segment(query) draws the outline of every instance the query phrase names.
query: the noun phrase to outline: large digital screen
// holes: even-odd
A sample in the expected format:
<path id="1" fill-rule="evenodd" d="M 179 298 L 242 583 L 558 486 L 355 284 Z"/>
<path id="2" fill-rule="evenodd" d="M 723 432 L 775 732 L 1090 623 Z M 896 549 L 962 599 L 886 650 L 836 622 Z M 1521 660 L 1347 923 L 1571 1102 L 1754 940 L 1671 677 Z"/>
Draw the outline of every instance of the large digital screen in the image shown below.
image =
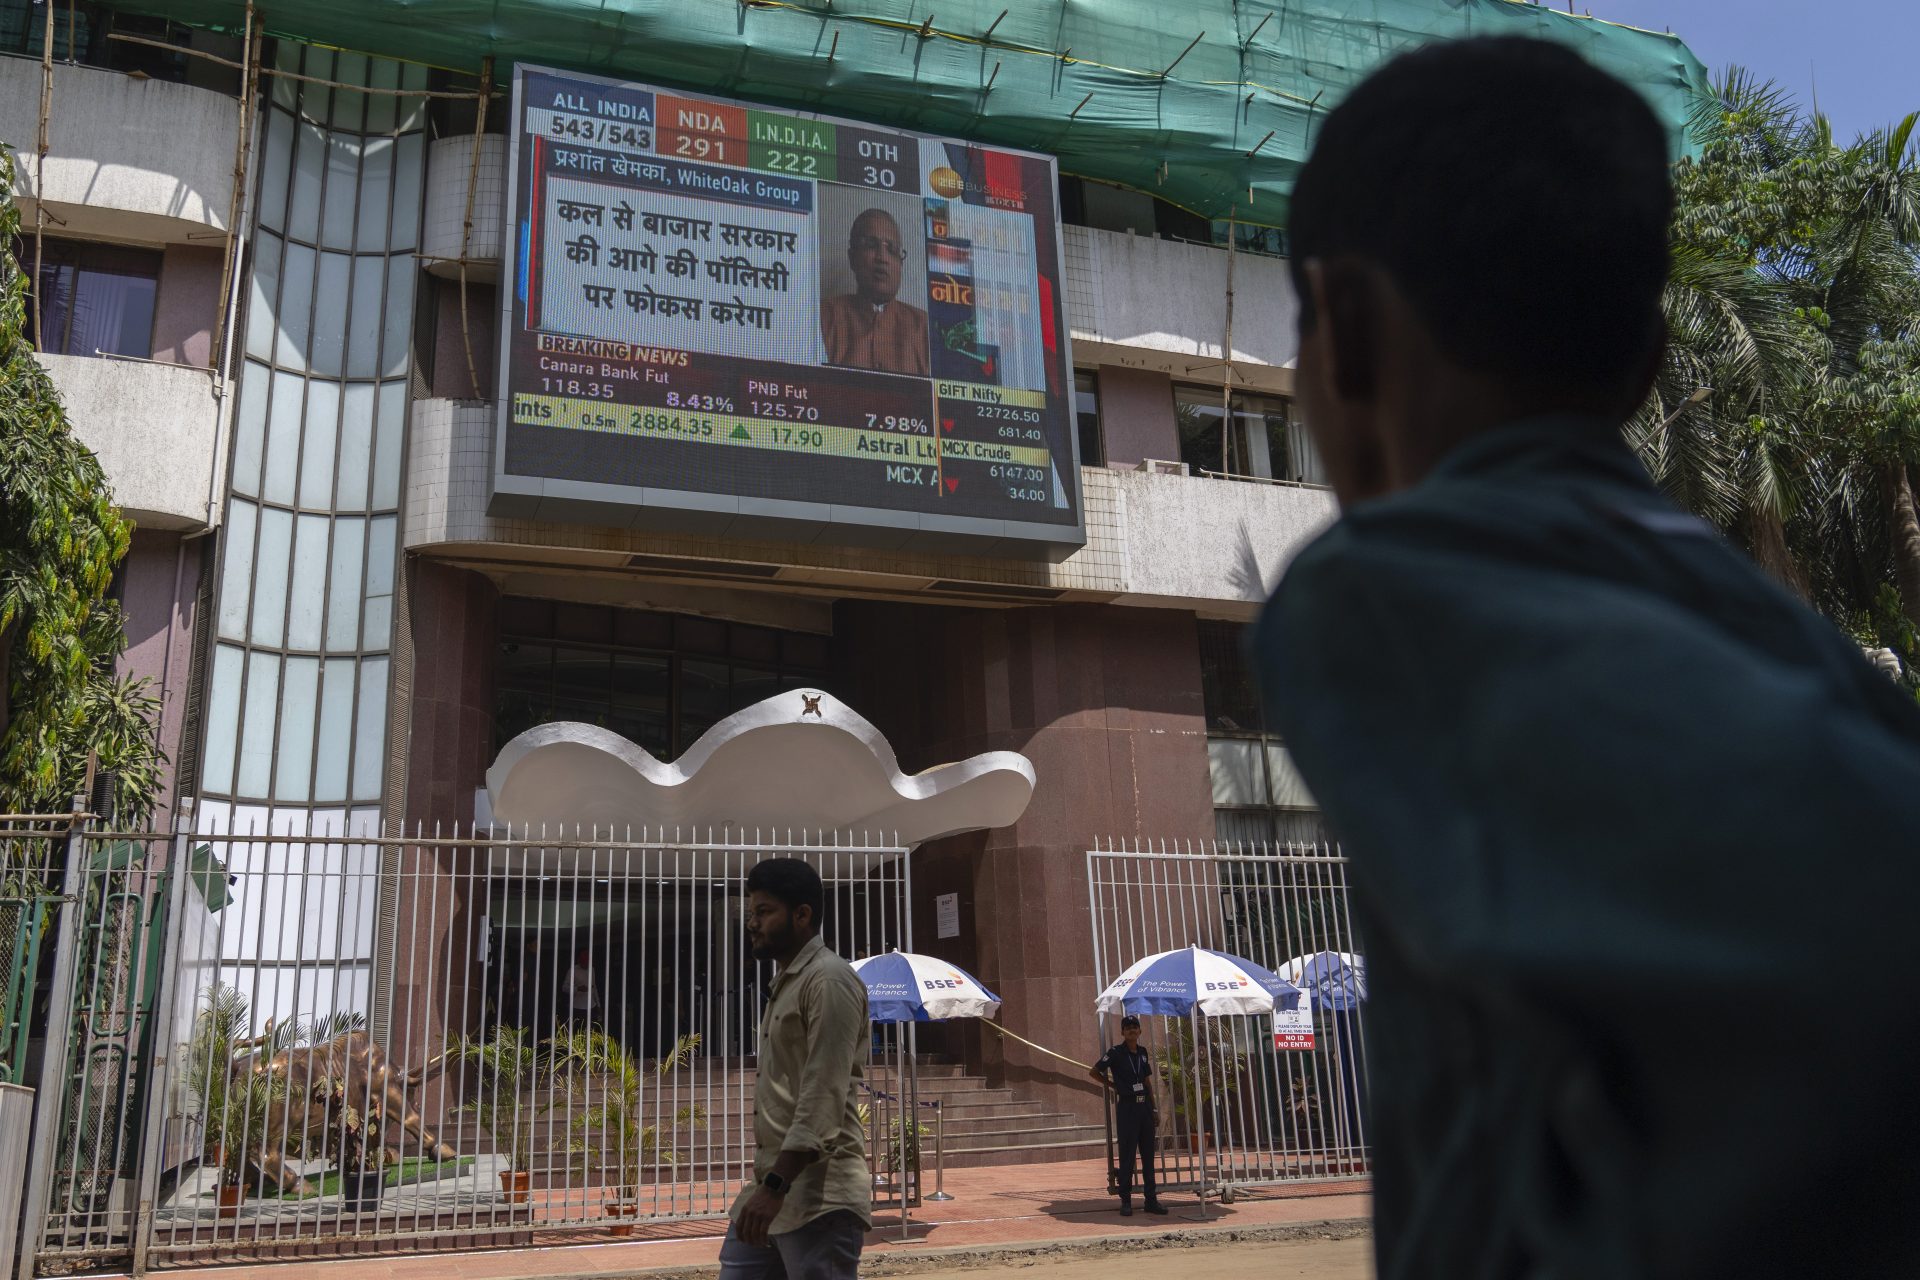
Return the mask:
<path id="1" fill-rule="evenodd" d="M 1062 556 L 1084 542 L 1053 160 L 1049 157 L 522 65 L 516 69 L 508 200 L 515 241 L 505 282 L 492 513 L 858 542 Z"/>

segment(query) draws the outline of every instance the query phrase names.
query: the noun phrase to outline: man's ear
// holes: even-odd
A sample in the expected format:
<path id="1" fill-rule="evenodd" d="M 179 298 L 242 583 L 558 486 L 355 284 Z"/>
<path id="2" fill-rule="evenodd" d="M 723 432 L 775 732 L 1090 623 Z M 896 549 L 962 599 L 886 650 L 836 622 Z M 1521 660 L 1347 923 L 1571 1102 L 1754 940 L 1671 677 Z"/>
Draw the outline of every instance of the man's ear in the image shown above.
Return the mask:
<path id="1" fill-rule="evenodd" d="M 1313 259 L 1304 264 L 1303 272 L 1322 335 L 1330 386 L 1342 399 L 1364 403 L 1373 400 L 1378 383 L 1377 340 L 1380 324 L 1378 295 L 1373 278 L 1365 268 L 1348 260 Z"/>

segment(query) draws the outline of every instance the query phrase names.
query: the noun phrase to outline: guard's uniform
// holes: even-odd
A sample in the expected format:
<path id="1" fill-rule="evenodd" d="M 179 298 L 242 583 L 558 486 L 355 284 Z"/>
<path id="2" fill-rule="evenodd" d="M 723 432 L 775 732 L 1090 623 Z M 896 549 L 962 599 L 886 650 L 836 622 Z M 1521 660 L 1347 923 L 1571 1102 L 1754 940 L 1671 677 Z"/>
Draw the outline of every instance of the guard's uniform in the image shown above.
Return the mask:
<path id="1" fill-rule="evenodd" d="M 1123 1206 L 1130 1206 L 1136 1153 L 1140 1156 L 1145 1200 L 1149 1206 L 1157 1203 L 1155 1164 L 1155 1112 L 1152 1059 L 1145 1049 L 1130 1051 L 1124 1043 L 1112 1046 L 1091 1068 L 1107 1078 L 1116 1091 L 1115 1121 L 1119 1160 L 1119 1194 Z"/>

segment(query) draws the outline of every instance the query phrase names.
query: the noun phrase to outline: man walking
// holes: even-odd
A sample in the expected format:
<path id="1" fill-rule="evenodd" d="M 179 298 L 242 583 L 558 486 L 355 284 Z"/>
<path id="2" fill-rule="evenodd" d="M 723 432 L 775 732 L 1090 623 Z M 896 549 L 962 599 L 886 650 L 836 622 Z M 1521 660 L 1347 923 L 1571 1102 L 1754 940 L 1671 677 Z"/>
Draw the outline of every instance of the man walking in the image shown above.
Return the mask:
<path id="1" fill-rule="evenodd" d="M 868 1033 L 866 988 L 846 961 L 826 948 L 818 935 L 824 903 L 823 883 L 815 869 L 798 859 L 771 859 L 757 864 L 748 875 L 748 933 L 754 957 L 779 965 L 761 1025 L 755 1100 L 755 1184 L 743 1190 L 732 1208 L 733 1221 L 720 1255 L 722 1280 L 854 1280 L 870 1216 L 871 1179 L 858 1112 L 859 1063 Z"/>
<path id="2" fill-rule="evenodd" d="M 1120 1216 L 1132 1216 L 1132 1182 L 1137 1153 L 1141 1162 L 1144 1207 L 1148 1214 L 1164 1215 L 1168 1212 L 1157 1199 L 1155 1152 L 1157 1102 L 1153 1087 L 1153 1067 L 1150 1055 L 1140 1046 L 1141 1024 L 1139 1017 L 1127 1014 L 1121 1021 L 1122 1043 L 1111 1047 L 1089 1070 L 1090 1077 L 1113 1090 L 1116 1095 L 1114 1112 L 1119 1161 Z"/>
<path id="3" fill-rule="evenodd" d="M 1291 267 L 1299 297 L 1298 400 L 1344 514 L 1293 562 L 1261 623 L 1256 648 L 1271 715 L 1350 858 L 1369 965 L 1368 1047 L 1378 1269 L 1386 1277 L 1920 1276 L 1920 1103 L 1912 914 L 1920 896 L 1920 710 L 1850 642 L 1654 488 L 1621 436 L 1661 368 L 1671 195 L 1668 135 L 1640 97 L 1562 45 L 1507 39 L 1432 45 L 1392 61 L 1326 116 L 1291 199 Z"/>

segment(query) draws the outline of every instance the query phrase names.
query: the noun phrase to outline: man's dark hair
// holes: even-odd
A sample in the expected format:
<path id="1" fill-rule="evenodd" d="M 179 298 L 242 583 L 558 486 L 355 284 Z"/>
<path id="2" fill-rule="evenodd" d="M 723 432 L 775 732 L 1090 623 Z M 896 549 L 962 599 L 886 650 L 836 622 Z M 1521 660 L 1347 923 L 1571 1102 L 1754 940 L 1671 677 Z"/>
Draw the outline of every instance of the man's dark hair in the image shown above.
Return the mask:
<path id="1" fill-rule="evenodd" d="M 1122 1017 L 1120 1025 L 1122 1029 L 1135 1028 L 1142 1026 L 1140 1020 L 1137 1016 L 1129 1014 Z"/>
<path id="2" fill-rule="evenodd" d="M 1614 397 L 1645 370 L 1665 337 L 1660 302 L 1669 263 L 1668 233 L 1673 204 L 1666 131 L 1641 95 L 1565 47 L 1536 39 L 1496 38 L 1432 44 L 1396 57 L 1351 92 L 1325 119 L 1293 192 L 1290 217 L 1291 267 L 1305 332 L 1317 322 L 1301 269 L 1308 260 L 1351 256 L 1381 267 L 1426 323 L 1443 352 L 1462 367 L 1512 380 L 1523 387 Z"/>
<path id="3" fill-rule="evenodd" d="M 791 911 L 801 906 L 812 908 L 812 922 L 816 930 L 820 927 L 824 908 L 824 887 L 820 876 L 814 868 L 802 860 L 790 858 L 775 858 L 760 862 L 751 869 L 746 880 L 747 892 L 763 892 L 779 901 Z"/>

